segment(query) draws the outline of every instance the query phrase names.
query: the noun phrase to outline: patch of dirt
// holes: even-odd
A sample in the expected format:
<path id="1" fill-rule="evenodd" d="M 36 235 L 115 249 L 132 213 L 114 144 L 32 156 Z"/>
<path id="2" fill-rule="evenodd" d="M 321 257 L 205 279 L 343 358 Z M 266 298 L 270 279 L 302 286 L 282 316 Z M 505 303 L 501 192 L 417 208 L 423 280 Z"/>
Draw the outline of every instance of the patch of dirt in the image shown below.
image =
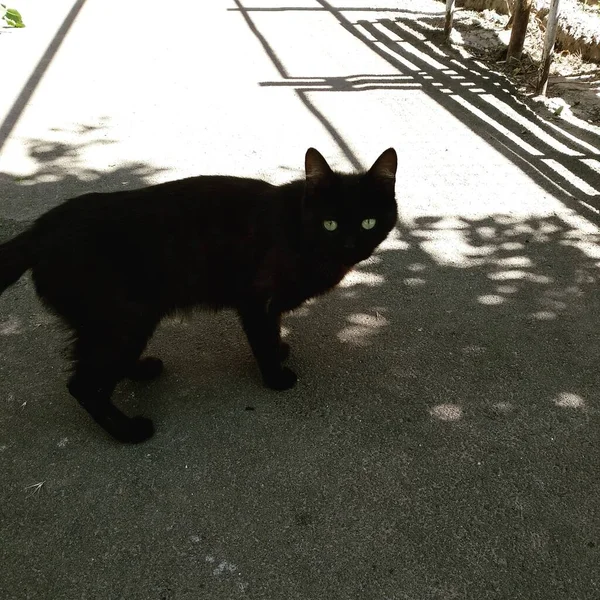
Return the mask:
<path id="1" fill-rule="evenodd" d="M 600 134 L 600 64 L 584 59 L 574 40 L 587 39 L 592 35 L 594 40 L 600 40 L 600 5 L 588 1 L 588 5 L 571 3 L 562 15 L 561 32 L 575 32 L 567 38 L 558 36 L 546 97 L 535 97 L 554 113 L 570 120 L 582 120 L 592 125 Z M 475 11 L 466 9 L 456 9 L 452 39 L 453 45 L 460 45 L 473 56 L 485 62 L 493 69 L 504 73 L 515 83 L 520 93 L 534 98 L 537 85 L 545 31 L 545 20 L 547 13 L 543 8 L 531 15 L 523 54 L 521 60 L 507 64 L 505 60 L 505 53 L 510 37 L 510 31 L 507 27 L 509 16 L 492 10 Z M 581 32 L 581 22 L 585 23 L 584 36 Z"/>

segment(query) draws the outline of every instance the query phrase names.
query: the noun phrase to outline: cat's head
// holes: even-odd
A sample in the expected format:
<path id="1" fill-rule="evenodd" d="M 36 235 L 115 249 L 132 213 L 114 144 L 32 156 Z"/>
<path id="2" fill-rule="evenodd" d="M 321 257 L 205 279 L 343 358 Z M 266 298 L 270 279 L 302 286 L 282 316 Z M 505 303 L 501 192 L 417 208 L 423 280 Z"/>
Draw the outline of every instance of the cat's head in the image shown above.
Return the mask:
<path id="1" fill-rule="evenodd" d="M 317 150 L 309 148 L 305 158 L 306 182 L 303 209 L 303 218 L 306 238 L 316 251 L 322 253 L 324 258 L 333 258 L 345 265 L 350 266 L 368 258 L 395 226 L 397 218 L 397 207 L 395 197 L 395 177 L 397 166 L 397 155 L 393 148 L 386 149 L 365 174 L 336 174 Z"/>

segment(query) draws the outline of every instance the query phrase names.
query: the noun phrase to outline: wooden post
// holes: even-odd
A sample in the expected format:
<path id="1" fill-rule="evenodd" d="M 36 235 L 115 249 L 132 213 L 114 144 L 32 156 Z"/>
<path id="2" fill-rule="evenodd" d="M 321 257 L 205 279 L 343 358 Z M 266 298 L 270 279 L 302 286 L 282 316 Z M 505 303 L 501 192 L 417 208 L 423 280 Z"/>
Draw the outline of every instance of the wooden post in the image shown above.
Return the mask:
<path id="1" fill-rule="evenodd" d="M 444 30 L 444 34 L 445 42 L 450 44 L 450 38 L 452 30 L 453 20 L 453 16 L 455 4 L 455 0 L 446 0 L 446 16 Z"/>
<path id="2" fill-rule="evenodd" d="M 559 6 L 560 0 L 551 0 L 547 21 L 543 52 L 541 61 L 540 72 L 537 89 L 537 94 L 546 95 L 549 72 L 553 56 L 553 51 L 556 38 Z"/>
<path id="3" fill-rule="evenodd" d="M 507 51 L 507 62 L 521 57 L 522 52 L 532 7 L 532 0 L 516 0 L 513 16 L 513 22 L 510 40 Z"/>

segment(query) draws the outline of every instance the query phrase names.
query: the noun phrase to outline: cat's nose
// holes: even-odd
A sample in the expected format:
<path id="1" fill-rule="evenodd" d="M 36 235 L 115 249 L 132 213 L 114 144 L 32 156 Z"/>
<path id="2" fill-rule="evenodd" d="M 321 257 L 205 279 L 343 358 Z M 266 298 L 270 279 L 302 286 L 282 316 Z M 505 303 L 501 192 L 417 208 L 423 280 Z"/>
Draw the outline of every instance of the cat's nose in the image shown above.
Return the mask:
<path id="1" fill-rule="evenodd" d="M 353 250 L 355 247 L 355 243 L 354 239 L 346 239 L 344 243 L 344 249 L 347 250 Z"/>

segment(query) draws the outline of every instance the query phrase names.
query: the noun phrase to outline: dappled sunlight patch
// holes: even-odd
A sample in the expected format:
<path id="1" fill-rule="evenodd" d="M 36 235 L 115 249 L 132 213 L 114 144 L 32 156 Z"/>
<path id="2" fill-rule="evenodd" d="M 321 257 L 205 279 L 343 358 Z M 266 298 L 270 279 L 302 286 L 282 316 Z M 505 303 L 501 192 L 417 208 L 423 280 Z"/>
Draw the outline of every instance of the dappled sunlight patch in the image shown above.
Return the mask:
<path id="1" fill-rule="evenodd" d="M 534 283 L 543 284 L 549 284 L 554 282 L 554 278 L 544 275 L 531 273 L 527 273 L 526 276 L 528 280 Z"/>
<path id="2" fill-rule="evenodd" d="M 423 285 L 427 283 L 425 279 L 417 277 L 412 277 L 408 278 L 404 278 L 403 283 L 409 286 L 414 287 Z"/>
<path id="3" fill-rule="evenodd" d="M 496 248 L 492 245 L 484 245 L 472 247 L 472 249 L 470 252 L 470 256 L 475 257 L 481 257 L 492 256 L 496 252 Z"/>
<path id="4" fill-rule="evenodd" d="M 365 271 L 353 270 L 348 273 L 348 275 L 340 282 L 339 287 L 343 288 L 347 288 L 359 285 L 364 285 L 370 287 L 374 287 L 382 285 L 385 281 L 385 278 L 381 275 Z"/>
<path id="5" fill-rule="evenodd" d="M 359 346 L 369 345 L 371 336 L 377 333 L 380 328 L 389 324 L 389 321 L 376 309 L 375 314 L 357 313 L 350 315 L 346 320 L 350 323 L 337 334 L 338 339 L 343 342 Z"/>
<path id="6" fill-rule="evenodd" d="M 513 294 L 517 292 L 518 291 L 518 287 L 513 285 L 498 285 L 496 289 L 497 293 L 508 294 Z"/>
<path id="7" fill-rule="evenodd" d="M 425 265 L 421 263 L 413 263 L 407 267 L 408 270 L 412 272 L 421 272 L 427 269 L 426 265 Z"/>
<path id="8" fill-rule="evenodd" d="M 555 312 L 547 310 L 543 310 L 532 313 L 532 318 L 539 321 L 549 321 L 557 319 L 557 314 Z"/>
<path id="9" fill-rule="evenodd" d="M 461 219 L 457 217 L 451 216 L 445 216 L 441 217 L 434 222 L 430 224 L 430 229 L 441 230 L 459 230 L 468 228 L 468 224 Z"/>
<path id="10" fill-rule="evenodd" d="M 512 257 L 500 258 L 495 263 L 503 267 L 532 267 L 533 263 L 531 259 L 527 257 L 523 256 L 510 256 Z"/>
<path id="11" fill-rule="evenodd" d="M 521 250 L 525 248 L 525 244 L 518 242 L 504 242 L 499 245 L 499 248 L 510 251 L 515 250 Z"/>
<path id="12" fill-rule="evenodd" d="M 515 217 L 508 214 L 501 213 L 494 215 L 494 219 L 497 224 L 503 226 L 507 227 L 513 225 L 515 222 Z"/>
<path id="13" fill-rule="evenodd" d="M 430 409 L 430 415 L 435 418 L 442 421 L 456 421 L 460 420 L 463 416 L 463 411 L 461 407 L 455 404 L 449 403 L 446 403 L 437 405 Z"/>
<path id="14" fill-rule="evenodd" d="M 344 343 L 349 343 L 358 346 L 367 346 L 370 342 L 367 338 L 371 333 L 371 329 L 361 326 L 347 326 L 340 331 L 337 336 L 340 341 Z"/>
<path id="15" fill-rule="evenodd" d="M 578 286 L 584 285 L 595 284 L 599 276 L 596 273 L 592 274 L 581 269 L 576 270 L 575 280 Z M 582 294 L 582 291 L 578 288 L 576 288 L 578 294 Z"/>
<path id="16" fill-rule="evenodd" d="M 352 290 L 349 290 L 341 293 L 342 297 L 348 299 L 352 299 L 358 297 L 358 293 L 356 291 Z"/>
<path id="17" fill-rule="evenodd" d="M 357 325 L 373 327 L 380 327 L 389 323 L 387 319 L 378 312 L 374 315 L 362 313 L 357 313 L 347 318 L 349 322 Z"/>
<path id="18" fill-rule="evenodd" d="M 60 181 L 61 181 L 62 178 L 60 174 L 56 174 L 46 173 L 39 175 L 36 179 L 36 183 L 54 183 Z"/>
<path id="19" fill-rule="evenodd" d="M 493 405 L 494 410 L 500 413 L 505 414 L 511 413 L 514 409 L 513 405 L 509 402 L 503 401 L 499 402 L 498 402 Z"/>
<path id="20" fill-rule="evenodd" d="M 526 280 L 532 283 L 543 284 L 549 284 L 554 282 L 554 279 L 548 276 L 539 274 L 532 273 L 518 269 L 512 270 L 505 270 L 488 273 L 487 276 L 490 280 L 499 281 Z"/>
<path id="21" fill-rule="evenodd" d="M 79 173 L 78 175 L 78 179 L 84 182 L 91 183 L 97 181 L 100 177 L 99 172 L 87 170 Z M 109 171 L 107 170 L 104 172 L 109 173 Z"/>
<path id="22" fill-rule="evenodd" d="M 310 309 L 304 304 L 293 311 L 294 316 L 305 317 L 309 315 L 310 313 Z"/>
<path id="23" fill-rule="evenodd" d="M 13 175 L 13 181 L 21 187 L 28 187 L 36 185 L 37 181 L 33 178 L 29 176 L 23 175 L 24 176 L 18 175 Z"/>
<path id="24" fill-rule="evenodd" d="M 499 295 L 493 294 L 488 294 L 484 295 L 480 295 L 476 300 L 481 304 L 492 306 L 501 304 L 505 302 L 505 298 Z"/>
<path id="25" fill-rule="evenodd" d="M 508 281 L 513 280 L 519 280 L 527 278 L 528 274 L 527 272 L 520 270 L 505 270 L 486 274 L 487 277 L 492 280 Z"/>
<path id="26" fill-rule="evenodd" d="M 577 394 L 572 393 L 568 392 L 561 392 L 554 400 L 555 405 L 564 408 L 572 408 L 576 409 L 585 407 L 585 402 L 583 398 Z"/>
<path id="27" fill-rule="evenodd" d="M 483 259 L 479 258 L 473 258 L 474 252 L 474 248 L 467 243 L 460 231 L 445 231 L 443 232 L 435 232 L 436 237 L 430 235 L 429 239 L 422 242 L 421 247 L 425 251 L 440 265 L 464 267 L 479 265 L 483 263 Z"/>
<path id="28" fill-rule="evenodd" d="M 562 218 L 562 214 L 555 211 L 549 214 L 523 215 L 492 214 L 476 218 L 469 218 L 462 214 L 451 219 L 446 215 L 424 215 L 405 220 L 406 230 L 402 232 L 413 248 L 415 258 L 406 261 L 404 285 L 416 290 L 421 286 L 426 289 L 435 284 L 438 266 L 445 274 L 456 268 L 465 270 L 464 288 L 470 296 L 468 301 L 493 311 L 495 307 L 512 307 L 514 314 L 533 322 L 551 321 L 565 314 L 580 313 L 590 307 L 587 300 L 600 277 L 596 265 L 600 266 L 600 238 L 595 227 L 578 229 L 576 219 L 571 223 Z M 423 265 L 427 265 L 426 277 L 419 272 Z M 450 222 L 454 229 L 444 229 Z"/>
<path id="29" fill-rule="evenodd" d="M 398 231 L 395 229 L 390 232 L 390 233 L 386 239 L 381 243 L 376 252 L 395 250 L 407 250 L 409 247 L 409 243 L 401 239 Z"/>
<path id="30" fill-rule="evenodd" d="M 567 309 L 567 304 L 565 301 L 550 297 L 547 297 L 543 299 L 544 308 L 548 310 L 555 311 L 561 311 Z M 570 290 L 565 290 L 564 293 L 565 296 L 568 296 Z M 571 293 L 571 296 L 573 297 L 577 294 Z"/>
<path id="31" fill-rule="evenodd" d="M 15 335 L 20 334 L 22 330 L 20 318 L 14 316 L 10 316 L 9 318 L 1 322 L 0 323 L 0 335 L 6 335 L 4 336 Z"/>
<path id="32" fill-rule="evenodd" d="M 582 235 L 591 236 L 597 241 L 600 230 L 598 226 L 575 211 L 571 210 L 566 210 L 560 214 L 560 218 L 571 228 L 571 234 L 581 238 Z"/>
<path id="33" fill-rule="evenodd" d="M 575 279 L 577 286 L 595 281 L 590 270 L 591 264 L 587 262 L 583 279 L 580 272 L 583 267 L 577 269 L 573 278 L 563 275 L 554 277 L 554 271 L 562 271 L 567 260 L 572 262 L 572 248 L 582 252 L 586 257 L 600 260 L 600 247 L 597 229 L 575 228 L 579 223 L 570 223 L 557 214 L 516 217 L 512 215 L 498 214 L 470 220 L 464 215 L 450 219 L 447 215 L 417 217 L 407 224 L 414 244 L 419 250 L 426 252 L 437 265 L 472 269 L 486 269 L 485 277 L 498 283 L 494 289 L 481 293 L 477 302 L 489 305 L 500 304 L 519 291 L 538 286 L 536 293 L 541 293 L 542 308 L 561 311 L 568 308 L 572 296 L 578 292 L 569 290 L 568 284 Z M 413 280 L 410 276 L 405 281 L 405 285 L 420 285 L 419 277 Z M 442 228 L 451 223 L 453 228 Z M 548 286 L 545 291 L 540 286 Z"/>
<path id="34" fill-rule="evenodd" d="M 580 239 L 562 239 L 559 243 L 563 246 L 574 248 L 578 250 L 584 254 L 589 258 L 595 260 L 600 259 L 600 245 L 598 244 L 598 240 L 588 241 Z"/>
<path id="35" fill-rule="evenodd" d="M 486 226 L 484 227 L 478 227 L 477 230 L 477 234 L 484 239 L 493 239 L 496 235 L 496 229 L 492 227 Z"/>
<path id="36" fill-rule="evenodd" d="M 366 266 L 377 265 L 382 263 L 382 259 L 381 256 L 373 255 L 366 260 L 362 262 L 362 265 Z"/>
<path id="37" fill-rule="evenodd" d="M 560 233 L 561 229 L 558 225 L 551 223 L 543 222 L 539 224 L 537 231 L 544 234 L 549 234 Z M 567 234 L 570 232 L 566 232 Z"/>

